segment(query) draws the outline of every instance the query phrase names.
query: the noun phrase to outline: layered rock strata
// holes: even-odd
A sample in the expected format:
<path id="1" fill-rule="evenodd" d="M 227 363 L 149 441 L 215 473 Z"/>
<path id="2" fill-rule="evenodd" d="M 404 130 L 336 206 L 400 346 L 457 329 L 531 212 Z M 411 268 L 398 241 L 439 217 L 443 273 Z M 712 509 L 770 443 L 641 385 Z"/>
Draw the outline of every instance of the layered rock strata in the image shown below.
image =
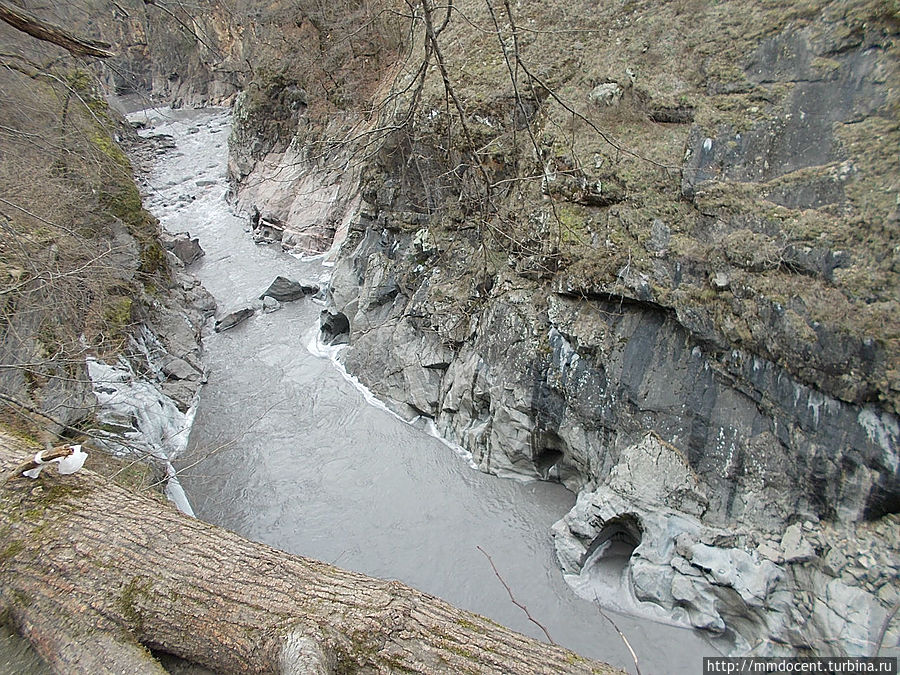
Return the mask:
<path id="1" fill-rule="evenodd" d="M 859 222 L 862 193 L 891 190 L 878 152 L 867 148 L 859 130 L 896 126 L 894 95 L 883 85 L 898 64 L 886 24 L 852 27 L 826 13 L 821 21 L 777 27 L 753 44 L 740 68 L 706 73 L 701 115 L 688 105 L 657 106 L 638 95 L 639 76 L 620 81 L 619 95 L 590 101 L 612 108 L 635 96 L 681 145 L 678 195 L 620 172 L 592 171 L 547 147 L 539 202 L 525 189 L 506 194 L 518 200 L 505 223 L 479 224 L 477 214 L 422 207 L 441 203 L 439 143 L 423 134 L 365 174 L 360 217 L 350 230 L 333 276 L 331 317 L 344 317 L 349 325 L 345 366 L 404 415 L 424 415 L 489 473 L 558 480 L 580 493 L 577 506 L 553 529 L 558 555 L 566 572 L 576 575 L 599 546 L 618 533 L 634 544 L 627 578 L 637 599 L 665 608 L 670 617 L 718 635 L 733 653 L 872 653 L 897 597 L 898 424 L 896 406 L 897 325 L 890 294 L 898 279 L 888 263 L 869 262 L 870 252 L 828 228 L 885 228 L 896 210 L 892 204 L 871 212 L 872 224 Z M 470 122 L 494 129 L 499 147 L 515 132 L 500 101 L 492 116 Z M 506 247 L 493 234 L 513 220 L 522 229 L 506 231 Z M 759 104 L 738 114 L 728 106 L 755 99 Z M 896 644 L 897 626 L 890 624 L 883 644 Z"/>

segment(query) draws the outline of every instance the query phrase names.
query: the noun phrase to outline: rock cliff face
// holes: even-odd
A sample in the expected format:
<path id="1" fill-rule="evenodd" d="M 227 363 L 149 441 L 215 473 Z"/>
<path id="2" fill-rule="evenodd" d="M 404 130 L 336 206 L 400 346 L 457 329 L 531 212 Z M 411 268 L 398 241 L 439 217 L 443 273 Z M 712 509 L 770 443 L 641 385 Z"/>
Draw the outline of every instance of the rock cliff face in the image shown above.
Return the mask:
<path id="1" fill-rule="evenodd" d="M 117 56 L 103 67 L 104 79 L 111 92 L 118 96 L 136 95 L 175 105 L 205 105 L 226 104 L 231 101 L 245 80 L 247 69 L 242 39 L 242 28 L 228 8 L 218 3 L 203 3 L 203 12 L 189 12 L 184 7 L 153 3 L 119 2 L 110 4 L 106 13 L 92 15 L 98 19 L 94 24 L 104 37 L 118 46 Z"/>
<path id="2" fill-rule="evenodd" d="M 250 216 L 255 236 L 262 241 L 280 241 L 285 249 L 317 254 L 329 250 L 335 241 L 342 241 L 359 209 L 359 168 L 351 165 L 349 153 L 341 150 L 318 157 L 311 143 L 315 137 L 306 118 L 306 94 L 293 83 L 279 79 L 265 91 L 239 94 L 233 107 L 233 120 L 228 171 L 233 187 L 233 205 Z"/>
<path id="3" fill-rule="evenodd" d="M 689 8 L 628 2 L 598 18 L 603 34 L 582 36 L 563 54 L 539 33 L 519 32 L 514 56 L 510 20 L 498 25 L 508 62 L 531 68 L 514 90 L 500 48 L 452 21 L 440 39 L 449 82 L 466 102 L 468 130 L 438 103 L 444 83 L 424 80 L 422 112 L 410 129 L 390 135 L 363 175 L 361 213 L 344 241 L 332 284 L 333 311 L 349 320 L 348 369 L 402 412 L 430 417 L 445 436 L 469 449 L 484 471 L 560 480 L 579 492 L 578 505 L 554 529 L 563 569 L 575 575 L 604 541 L 625 531 L 635 548 L 629 564 L 633 592 L 690 624 L 723 636 L 737 652 L 786 653 L 797 651 L 869 653 L 897 594 L 898 426 L 897 171 L 883 150 L 898 143 L 897 19 L 874 4 L 815 3 L 795 11 L 703 6 L 699 22 Z M 550 31 L 565 21 L 520 10 L 517 24 Z M 466 6 L 467 17 L 491 25 L 485 10 Z M 666 40 L 663 26 L 684 41 Z"/>
<path id="4" fill-rule="evenodd" d="M 630 567 L 636 597 L 672 610 L 673 617 L 727 636 L 742 653 L 761 639 L 822 652 L 839 635 L 841 648 L 867 654 L 896 595 L 896 516 L 885 519 L 873 546 L 878 558 L 861 562 L 870 551 L 839 544 L 839 538 L 855 538 L 859 520 L 876 520 L 896 511 L 897 420 L 876 406 L 847 404 L 799 381 L 773 362 L 737 349 L 718 354 L 679 323 L 674 313 L 657 305 L 621 298 L 589 299 L 555 291 L 502 270 L 486 288 L 469 267 L 477 249 L 443 249 L 444 263 L 427 271 L 421 262 L 424 236 L 367 230 L 354 232 L 334 273 L 334 307 L 350 319 L 350 346 L 344 356 L 347 368 L 404 412 L 429 416 L 446 437 L 468 448 L 483 471 L 560 480 L 580 493 L 577 507 L 553 530 L 560 561 L 567 572 L 578 574 L 587 558 L 621 519 L 632 519 L 639 534 Z M 804 553 L 798 556 L 780 533 L 807 523 Z M 834 600 L 802 604 L 803 596 L 824 587 L 841 589 Z M 825 559 L 850 554 L 844 568 L 828 567 Z M 706 564 L 692 554 L 695 545 L 708 557 Z M 764 642 L 761 653 L 779 650 Z"/>
<path id="5" fill-rule="evenodd" d="M 61 436 L 122 452 L 124 445 L 144 456 L 170 440 L 175 416 L 185 417 L 204 379 L 199 335 L 214 304 L 211 297 L 180 269 L 185 266 L 161 244 L 158 223 L 143 207 L 131 165 L 122 148 L 138 144 L 132 129 L 106 105 L 100 88 L 88 72 L 53 48 L 2 25 L 2 38 L 17 55 L 17 67 L 5 67 L 0 77 L 5 95 L 0 105 L 5 129 L 0 145 L 0 196 L 4 231 L 0 259 L 0 425 L 33 441 L 56 443 Z M 141 398 L 129 408 L 124 407 L 123 390 L 131 385 L 141 388 Z M 171 248 L 184 256 L 197 255 L 189 243 L 172 239 Z M 145 431 L 154 424 L 158 428 L 172 424 L 152 438 Z"/>

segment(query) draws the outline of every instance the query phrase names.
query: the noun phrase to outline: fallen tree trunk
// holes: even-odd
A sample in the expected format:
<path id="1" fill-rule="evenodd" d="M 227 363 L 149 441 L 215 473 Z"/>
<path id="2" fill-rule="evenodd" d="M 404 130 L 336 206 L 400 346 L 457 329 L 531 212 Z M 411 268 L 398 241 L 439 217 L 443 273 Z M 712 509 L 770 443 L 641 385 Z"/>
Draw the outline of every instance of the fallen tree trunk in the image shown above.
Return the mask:
<path id="1" fill-rule="evenodd" d="M 68 476 L 47 470 L 36 480 L 15 476 L 0 487 L 0 607 L 55 671 L 69 673 L 165 673 L 145 648 L 162 650 L 223 673 L 584 673 L 614 673 L 616 669 L 583 658 L 560 647 L 541 643 L 395 581 L 376 580 L 303 557 L 293 556 L 178 513 L 165 499 L 130 492 L 87 470 Z M 0 434 L 0 461 L 4 473 L 28 459 L 26 449 Z"/>

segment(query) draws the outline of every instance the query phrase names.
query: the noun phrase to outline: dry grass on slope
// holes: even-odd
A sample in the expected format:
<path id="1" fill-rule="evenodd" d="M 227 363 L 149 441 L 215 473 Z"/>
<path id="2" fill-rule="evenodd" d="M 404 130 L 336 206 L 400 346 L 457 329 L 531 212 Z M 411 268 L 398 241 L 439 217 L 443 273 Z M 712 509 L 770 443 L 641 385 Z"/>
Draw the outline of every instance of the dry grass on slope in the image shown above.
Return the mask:
<path id="1" fill-rule="evenodd" d="M 0 393 L 68 422 L 84 413 L 78 408 L 89 388 L 82 365 L 86 354 L 110 355 L 121 351 L 135 316 L 135 299 L 143 289 L 152 289 L 165 269 L 165 257 L 156 240 L 157 222 L 142 209 L 139 195 L 132 178 L 130 164 L 113 138 L 127 132 L 114 121 L 87 71 L 76 64 L 3 30 L 4 43 L 17 46 L 16 54 L 4 56 L 0 80 L 0 274 Z M 5 418 L 16 419 L 20 411 L 7 403 L 2 406 Z"/>

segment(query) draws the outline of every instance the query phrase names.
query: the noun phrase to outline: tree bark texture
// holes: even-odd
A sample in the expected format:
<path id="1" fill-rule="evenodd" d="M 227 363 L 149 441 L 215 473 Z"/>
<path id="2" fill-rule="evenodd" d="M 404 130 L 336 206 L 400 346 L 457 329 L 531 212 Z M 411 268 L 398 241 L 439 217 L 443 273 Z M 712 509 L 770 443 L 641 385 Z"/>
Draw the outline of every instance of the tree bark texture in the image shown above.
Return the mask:
<path id="1" fill-rule="evenodd" d="M 0 19 L 15 28 L 40 40 L 52 43 L 64 48 L 72 54 L 78 56 L 88 56 L 102 58 L 108 58 L 115 55 L 109 50 L 110 45 L 104 42 L 78 37 L 60 28 L 29 14 L 20 8 L 5 2 L 0 1 Z"/>
<path id="2" fill-rule="evenodd" d="M 220 528 L 182 515 L 162 498 L 133 493 L 89 471 L 63 476 L 50 468 L 36 480 L 14 476 L 0 486 L 0 607 L 55 671 L 63 673 L 165 673 L 145 648 L 160 649 L 223 673 L 529 673 L 616 673 L 617 669 L 527 637 L 395 581 L 378 580 L 252 542 Z M 20 442 L 0 434 L 0 464 L 4 474 L 29 458 Z"/>

